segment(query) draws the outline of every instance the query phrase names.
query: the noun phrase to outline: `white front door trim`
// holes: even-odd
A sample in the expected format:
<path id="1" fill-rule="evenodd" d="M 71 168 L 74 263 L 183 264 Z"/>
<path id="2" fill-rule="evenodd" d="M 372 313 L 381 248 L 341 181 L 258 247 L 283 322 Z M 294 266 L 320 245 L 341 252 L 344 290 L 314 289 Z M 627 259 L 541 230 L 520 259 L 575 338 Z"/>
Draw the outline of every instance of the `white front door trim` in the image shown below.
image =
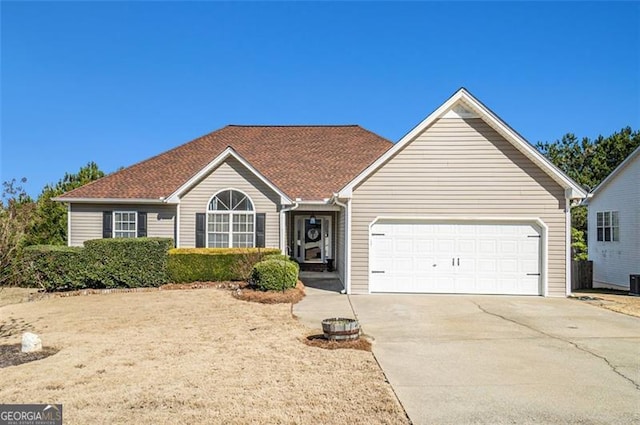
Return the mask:
<path id="1" fill-rule="evenodd" d="M 371 276 L 372 264 L 371 248 L 372 246 L 372 229 L 375 224 L 381 222 L 404 222 L 432 224 L 525 224 L 536 225 L 540 230 L 540 251 L 541 261 L 540 268 L 542 291 L 542 296 L 548 296 L 548 227 L 540 217 L 488 216 L 412 216 L 394 215 L 392 216 L 377 216 L 374 220 L 369 223 L 368 262 L 368 280 Z M 372 293 L 370 284 L 367 292 Z"/>
<path id="2" fill-rule="evenodd" d="M 293 237 L 294 247 L 293 257 L 300 263 L 311 263 L 315 262 L 326 263 L 326 258 L 333 258 L 333 248 L 332 231 L 333 229 L 332 216 L 328 215 L 314 215 L 316 220 L 320 220 L 322 224 L 321 247 L 321 257 L 320 261 L 306 261 L 305 258 L 304 247 L 301 246 L 304 244 L 304 237 L 302 233 L 305 227 L 305 220 L 309 220 L 311 216 L 303 215 L 295 216 L 294 233 Z M 297 252 L 300 246 L 300 254 Z"/>

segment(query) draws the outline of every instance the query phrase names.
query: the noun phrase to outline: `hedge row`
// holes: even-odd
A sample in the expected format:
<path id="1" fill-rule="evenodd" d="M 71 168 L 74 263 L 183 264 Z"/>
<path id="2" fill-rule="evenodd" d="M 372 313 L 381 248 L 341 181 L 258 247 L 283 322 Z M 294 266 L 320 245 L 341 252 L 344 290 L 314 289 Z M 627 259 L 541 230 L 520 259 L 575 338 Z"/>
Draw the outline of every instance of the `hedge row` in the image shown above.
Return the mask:
<path id="1" fill-rule="evenodd" d="M 23 254 L 23 285 L 43 288 L 48 291 L 68 289 L 81 289 L 86 287 L 86 262 L 84 258 L 84 248 L 80 247 L 39 245 L 25 247 Z"/>
<path id="2" fill-rule="evenodd" d="M 121 239 L 101 239 L 86 241 L 83 247 L 70 247 L 41 245 L 26 247 L 23 258 L 24 282 L 26 286 L 39 287 L 49 291 L 71 290 L 90 288 L 142 287 L 157 286 L 170 282 L 183 283 L 198 281 L 215 281 L 248 280 L 255 264 L 267 258 L 286 259 L 278 249 L 270 248 L 229 249 L 223 248 L 171 249 L 173 242 L 170 238 L 123 238 Z"/>
<path id="3" fill-rule="evenodd" d="M 66 290 L 90 288 L 104 288 L 158 286 L 168 282 L 167 263 L 167 251 L 174 245 L 171 238 L 124 238 L 122 239 L 104 239 L 85 241 L 84 248 L 40 245 L 26 247 L 23 256 L 24 281 L 27 286 L 40 287 L 48 291 Z"/>
<path id="4" fill-rule="evenodd" d="M 184 283 L 200 281 L 235 281 L 246 280 L 250 277 L 253 266 L 267 256 L 280 255 L 280 250 L 273 248 L 248 248 L 242 249 L 230 248 L 178 248 L 169 250 L 168 263 L 168 272 L 170 280 L 174 282 Z"/>

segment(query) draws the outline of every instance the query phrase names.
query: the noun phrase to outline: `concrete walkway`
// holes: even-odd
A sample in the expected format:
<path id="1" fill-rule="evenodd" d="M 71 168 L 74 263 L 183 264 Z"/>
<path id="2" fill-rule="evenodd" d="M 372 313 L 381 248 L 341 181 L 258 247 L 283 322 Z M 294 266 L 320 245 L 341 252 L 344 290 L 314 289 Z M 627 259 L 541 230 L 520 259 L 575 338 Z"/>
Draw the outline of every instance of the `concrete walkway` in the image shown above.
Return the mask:
<path id="1" fill-rule="evenodd" d="M 335 317 L 356 318 L 348 296 L 340 293 L 343 287 L 338 278 L 334 273 L 300 272 L 300 280 L 304 283 L 306 296 L 303 300 L 293 306 L 293 314 L 304 324 L 313 329 L 318 329 L 322 334 L 322 320 Z"/>
<path id="2" fill-rule="evenodd" d="M 552 423 L 627 424 L 640 423 L 640 319 L 609 311 L 574 300 L 536 297 L 417 295 L 358 295 L 350 297 L 316 287 L 308 287 L 305 299 L 294 307 L 294 313 L 308 326 L 319 329 L 323 318 L 338 316 L 357 317 L 365 333 L 374 339 L 373 352 L 413 424 L 497 424 L 510 423 L 543 424 Z"/>

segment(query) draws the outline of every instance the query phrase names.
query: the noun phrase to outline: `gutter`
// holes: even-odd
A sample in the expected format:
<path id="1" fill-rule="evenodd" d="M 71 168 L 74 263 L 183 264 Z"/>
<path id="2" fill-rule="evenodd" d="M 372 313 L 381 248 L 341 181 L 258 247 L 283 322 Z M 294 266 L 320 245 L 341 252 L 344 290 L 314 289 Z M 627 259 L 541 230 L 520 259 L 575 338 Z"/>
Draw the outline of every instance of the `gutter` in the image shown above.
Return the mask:
<path id="1" fill-rule="evenodd" d="M 104 203 L 108 204 L 110 203 L 133 204 L 176 204 L 180 202 L 171 202 L 163 197 L 157 199 L 141 198 L 66 198 L 56 197 L 51 199 L 56 202 L 75 203 L 90 203 L 97 204 Z"/>
<path id="2" fill-rule="evenodd" d="M 300 205 L 296 200 L 293 205 L 287 208 L 283 208 L 280 212 L 280 230 L 281 228 L 280 236 L 280 240 L 281 250 L 283 255 L 289 255 L 286 251 L 286 218 L 285 213 L 293 211 L 300 207 Z"/>
<path id="3" fill-rule="evenodd" d="M 342 282 L 343 286 L 343 290 L 341 290 L 341 294 L 347 294 L 347 288 L 350 277 L 350 261 L 351 257 L 350 248 L 351 243 L 350 238 L 350 200 L 345 203 L 340 202 L 338 199 L 338 195 L 336 192 L 329 201 L 331 203 L 339 206 L 343 208 L 346 215 L 345 220 L 345 245 L 344 249 L 345 255 L 345 281 L 347 282 Z"/>

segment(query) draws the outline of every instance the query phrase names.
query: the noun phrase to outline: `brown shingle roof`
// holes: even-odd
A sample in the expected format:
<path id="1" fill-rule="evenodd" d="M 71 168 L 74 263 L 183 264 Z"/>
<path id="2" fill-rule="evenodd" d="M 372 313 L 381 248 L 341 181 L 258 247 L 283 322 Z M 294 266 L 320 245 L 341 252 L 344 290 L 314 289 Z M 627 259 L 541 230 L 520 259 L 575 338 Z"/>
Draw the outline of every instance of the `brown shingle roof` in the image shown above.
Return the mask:
<path id="1" fill-rule="evenodd" d="M 392 146 L 391 142 L 357 125 L 337 126 L 243 126 L 229 125 L 178 147 L 114 173 L 62 195 L 60 199 L 84 198 L 157 199 L 170 195 L 230 146 L 262 174 L 292 199 L 317 200 L 328 198 L 340 189 Z"/>

